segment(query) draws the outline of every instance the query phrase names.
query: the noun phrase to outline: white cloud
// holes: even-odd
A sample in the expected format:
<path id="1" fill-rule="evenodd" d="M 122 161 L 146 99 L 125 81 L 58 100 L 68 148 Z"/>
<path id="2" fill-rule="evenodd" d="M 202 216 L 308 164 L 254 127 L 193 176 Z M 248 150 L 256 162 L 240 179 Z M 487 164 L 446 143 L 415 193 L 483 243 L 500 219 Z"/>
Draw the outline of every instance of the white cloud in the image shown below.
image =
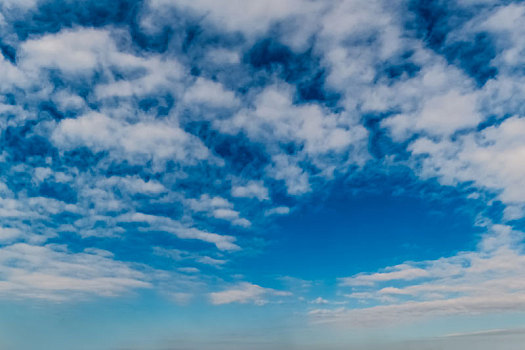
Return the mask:
<path id="1" fill-rule="evenodd" d="M 345 115 L 333 114 L 323 109 L 317 104 L 311 104 L 293 105 L 292 100 L 292 88 L 288 86 L 268 86 L 256 98 L 254 108 L 241 111 L 230 120 L 224 121 L 215 121 L 216 125 L 225 133 L 237 132 L 241 130 L 246 132 L 252 139 L 264 141 L 296 142 L 298 144 L 304 144 L 306 153 L 314 156 L 320 153 L 325 153 L 331 151 L 337 152 L 345 149 L 348 145 L 362 141 L 366 134 L 366 130 L 352 121 L 347 119 Z"/>
<path id="2" fill-rule="evenodd" d="M 390 324 L 398 324 L 401 322 L 413 321 L 418 318 L 432 316 L 446 316 L 462 314 L 473 315 L 483 313 L 487 313 L 512 312 L 525 307 L 525 295 L 512 293 L 508 294 L 474 297 L 465 297 L 459 298 L 405 303 L 398 305 L 391 305 L 379 306 L 363 309 L 347 309 L 343 308 L 333 309 L 316 309 L 309 312 L 310 316 L 320 323 L 335 323 L 352 327 L 371 327 L 384 326 Z"/>
<path id="3" fill-rule="evenodd" d="M 86 105 L 84 99 L 77 95 L 72 93 L 65 90 L 60 90 L 52 96 L 54 102 L 56 103 L 60 110 L 69 111 L 67 110 L 79 111 L 84 109 Z"/>
<path id="4" fill-rule="evenodd" d="M 97 85 L 95 89 L 95 95 L 102 100 L 106 98 L 138 96 L 144 96 L 155 92 L 166 91 L 170 91 L 176 93 L 182 88 L 183 68 L 177 61 L 172 58 L 167 59 L 157 56 L 143 58 L 129 55 L 127 60 L 116 59 L 115 65 L 123 70 L 138 71 L 142 73 L 123 80 L 119 80 L 111 79 L 111 82 Z"/>
<path id="5" fill-rule="evenodd" d="M 204 256 L 196 259 L 197 262 L 202 264 L 209 265 L 217 267 L 219 267 L 227 263 L 227 261 L 225 260 L 217 259 L 206 256 Z"/>
<path id="6" fill-rule="evenodd" d="M 263 305 L 269 302 L 266 298 L 273 296 L 289 296 L 290 293 L 262 287 L 257 285 L 246 282 L 242 282 L 229 289 L 219 292 L 209 293 L 211 304 L 218 305 L 234 303 L 253 303 L 257 305 Z"/>
<path id="7" fill-rule="evenodd" d="M 108 297 L 120 295 L 134 289 L 151 287 L 144 274 L 132 268 L 125 263 L 114 260 L 106 255 L 95 252 L 71 253 L 62 246 L 52 245 L 38 246 L 19 243 L 0 248 L 0 295 L 11 298 L 36 298 L 54 300 L 63 300 L 86 297 L 92 295 L 104 296 Z"/>
<path id="8" fill-rule="evenodd" d="M 20 229 L 12 227 L 0 227 L 0 241 L 1 243 L 10 242 L 22 236 L 23 234 Z"/>
<path id="9" fill-rule="evenodd" d="M 226 235 L 221 235 L 204 231 L 193 227 L 186 226 L 167 217 L 157 216 L 140 213 L 134 213 L 130 214 L 125 214 L 118 217 L 116 221 L 123 222 L 142 222 L 151 224 L 148 228 L 143 228 L 143 230 L 149 230 L 169 232 L 182 239 L 195 239 L 214 244 L 219 250 L 232 251 L 238 250 L 241 248 L 233 242 L 236 241 L 235 237 Z"/>
<path id="10" fill-rule="evenodd" d="M 233 197 L 250 198 L 256 198 L 261 201 L 269 199 L 268 190 L 264 185 L 263 181 L 251 181 L 244 185 L 236 185 L 232 187 L 231 193 Z"/>
<path id="11" fill-rule="evenodd" d="M 278 180 L 284 180 L 289 194 L 294 195 L 303 195 L 311 190 L 308 173 L 294 163 L 297 160 L 283 154 L 280 154 L 273 157 L 274 164 L 267 169 L 267 173 L 272 177 Z"/>
<path id="12" fill-rule="evenodd" d="M 343 1 L 335 2 L 323 16 L 317 19 L 320 23 L 322 29 L 318 32 L 319 39 L 317 44 L 323 52 L 323 63 L 330 68 L 327 78 L 327 83 L 344 94 L 349 111 L 353 111 L 362 102 L 362 97 L 373 88 L 378 88 L 374 80 L 378 73 L 376 65 L 397 54 L 408 46 L 413 49 L 410 39 L 402 40 L 402 19 L 396 16 L 396 12 L 401 10 L 397 7 L 402 4 L 383 1 L 376 1 L 358 0 L 356 1 Z"/>
<path id="13" fill-rule="evenodd" d="M 461 94 L 457 91 L 452 90 L 442 95 L 430 97 L 423 105 L 420 111 L 410 115 L 403 114 L 392 117 L 386 120 L 383 125 L 391 128 L 394 136 L 398 139 L 403 139 L 417 131 L 423 131 L 428 134 L 438 136 L 449 135 L 459 130 L 476 126 L 482 119 L 480 115 L 476 110 L 476 101 L 477 97 L 473 94 L 467 95 Z"/>
<path id="14" fill-rule="evenodd" d="M 41 68 L 57 68 L 69 73 L 79 74 L 90 72 L 96 68 L 100 60 L 107 59 L 107 55 L 116 51 L 114 44 L 107 31 L 92 29 L 83 29 L 74 31 L 63 31 L 56 34 L 47 35 L 40 38 L 27 40 L 22 44 L 20 58 L 22 67 L 27 70 L 35 70 Z"/>
<path id="15" fill-rule="evenodd" d="M 461 252 L 454 256 L 421 262 L 407 262 L 401 265 L 386 268 L 384 273 L 361 274 L 340 280 L 343 288 L 352 287 L 352 292 L 346 296 L 361 301 L 361 308 L 318 309 L 311 311 L 311 317 L 320 322 L 331 322 L 352 327 L 385 325 L 394 322 L 410 322 L 417 318 L 467 314 L 494 313 L 519 310 L 525 308 L 525 274 L 521 268 L 525 262 L 525 257 L 521 250 L 521 241 L 524 235 L 504 225 L 493 225 L 488 227 L 490 231 L 483 237 L 476 251 Z"/>
<path id="16" fill-rule="evenodd" d="M 190 208 L 196 212 L 206 212 L 208 216 L 229 221 L 234 225 L 245 227 L 252 225 L 250 221 L 241 217 L 239 212 L 233 209 L 233 204 L 221 197 L 211 197 L 207 194 L 203 194 L 197 199 L 190 199 L 187 201 Z"/>
<path id="17" fill-rule="evenodd" d="M 192 11 L 200 16 L 205 15 L 210 18 L 212 22 L 224 29 L 232 31 L 241 31 L 245 34 L 253 35 L 261 33 L 267 30 L 273 23 L 308 13 L 311 14 L 315 13 L 322 8 L 323 2 L 303 0 L 255 0 L 251 1 L 233 0 L 222 0 L 218 1 L 210 0 L 183 0 L 176 3 L 166 0 L 149 0 L 149 6 L 156 11 L 161 11 L 174 6 Z"/>
<path id="18" fill-rule="evenodd" d="M 131 124 L 121 120 L 112 118 L 100 113 L 91 112 L 76 118 L 64 119 L 59 123 L 52 136 L 53 141 L 60 147 L 67 150 L 82 146 L 86 146 L 96 151 L 107 150 L 112 151 L 109 156 L 127 159 L 135 163 L 142 163 L 150 159 L 161 163 L 169 159 L 175 159 L 181 162 L 190 163 L 210 158 L 210 153 L 198 138 L 185 132 L 177 125 L 159 121 L 153 122 L 140 122 Z"/>
<path id="19" fill-rule="evenodd" d="M 25 88 L 29 84 L 29 80 L 25 73 L 2 56 L 0 59 L 0 74 L 4 77 L 0 83 L 0 90 L 3 92 L 9 91 L 15 87 L 20 87 Z M 2 107 L 5 108 L 5 106 Z"/>
<path id="20" fill-rule="evenodd" d="M 518 68 L 521 63 L 520 52 L 525 52 L 525 42 L 522 27 L 525 20 L 525 8 L 520 3 L 498 6 L 489 6 L 478 12 L 464 25 L 449 33 L 447 41 L 451 44 L 471 40 L 478 34 L 488 35 L 496 55 L 485 65 L 497 68 L 497 75 L 486 82 L 481 88 L 473 84 L 472 78 L 423 51 L 425 59 L 421 61 L 422 69 L 418 75 L 403 82 L 394 84 L 398 93 L 395 98 L 381 90 L 381 101 L 390 100 L 398 102 L 401 113 L 385 120 L 382 125 L 388 128 L 395 140 L 416 139 L 407 147 L 414 157 L 409 162 L 422 178 L 437 177 L 441 183 L 446 185 L 469 184 L 481 190 L 495 193 L 507 206 L 504 220 L 518 219 L 523 216 L 525 195 L 521 163 L 523 147 L 519 134 L 523 127 L 522 119 L 525 112 L 523 100 L 523 74 Z M 490 118 L 496 119 L 493 125 L 476 130 L 477 123 Z M 461 133 L 453 138 L 448 137 L 451 133 L 464 129 Z M 418 98 L 419 102 L 411 102 L 404 95 Z M 422 137 L 421 130 L 427 135 Z"/>
<path id="21" fill-rule="evenodd" d="M 235 51 L 222 48 L 218 49 L 214 49 L 207 51 L 206 58 L 210 61 L 218 65 L 227 64 L 235 64 L 240 63 L 240 54 L 236 51 Z"/>
<path id="22" fill-rule="evenodd" d="M 265 211 L 265 215 L 267 216 L 274 215 L 285 215 L 290 213 L 290 208 L 286 206 L 277 206 L 279 207 L 272 208 L 270 209 Z"/>
<path id="23" fill-rule="evenodd" d="M 175 249 L 168 249 L 161 247 L 155 247 L 154 250 L 155 254 L 162 256 L 168 257 L 172 259 L 177 261 L 181 261 L 190 260 L 200 264 L 207 265 L 219 268 L 229 262 L 226 260 L 213 258 L 209 256 L 204 255 L 200 255 L 197 253 Z M 190 269 L 196 269 L 191 267 Z"/>
<path id="24" fill-rule="evenodd" d="M 168 191 L 160 182 L 153 180 L 145 181 L 137 176 L 131 177 L 133 176 L 121 177 L 114 176 L 107 178 L 103 179 L 97 182 L 97 188 L 106 188 L 117 187 L 128 192 L 132 194 L 143 193 L 141 194 L 157 195 Z"/>
<path id="25" fill-rule="evenodd" d="M 386 272 L 377 273 L 368 275 L 366 274 L 353 277 L 343 278 L 340 279 L 340 284 L 343 286 L 350 286 L 373 285 L 374 283 L 388 281 L 397 280 L 401 280 L 408 281 L 429 276 L 428 271 L 420 268 L 413 268 L 409 266 L 405 265 L 399 265 L 388 269 Z"/>
<path id="26" fill-rule="evenodd" d="M 126 33 L 104 29 L 80 28 L 73 30 L 63 30 L 55 34 L 49 34 L 23 42 L 19 56 L 20 66 L 28 75 L 35 76 L 41 75 L 41 69 L 58 69 L 69 75 L 77 76 L 91 74 L 97 70 L 104 73 L 109 82 L 94 86 L 95 94 L 98 98 L 102 98 L 118 96 L 143 95 L 161 87 L 172 89 L 183 76 L 181 65 L 174 58 L 166 59 L 158 55 L 142 56 L 132 54 L 117 46 L 112 35 L 122 37 Z M 117 80 L 110 72 L 115 68 L 126 75 L 126 79 Z M 62 95 L 62 101 L 65 97 L 63 92 L 58 92 L 58 95 Z M 73 102 L 78 105 L 79 101 L 74 101 L 70 98 L 69 103 Z"/>
<path id="27" fill-rule="evenodd" d="M 343 170 L 350 165 L 363 165 L 367 158 L 366 141 L 368 134 L 365 128 L 359 124 L 356 119 L 345 113 L 334 113 L 314 103 L 293 104 L 293 88 L 285 84 L 267 86 L 255 96 L 252 107 L 242 109 L 230 119 L 213 119 L 213 124 L 219 131 L 229 134 L 244 133 L 252 140 L 265 144 L 267 150 L 272 156 L 272 163 L 267 169 L 267 175 L 278 180 L 284 180 L 289 193 L 293 195 L 301 195 L 311 190 L 308 172 L 297 165 L 301 161 L 310 161 L 323 171 L 318 175 L 331 178 L 335 170 Z M 296 149 L 296 155 L 287 155 L 280 147 L 284 144 L 292 144 Z"/>
<path id="28" fill-rule="evenodd" d="M 27 9 L 33 7 L 37 4 L 38 0 L 1 0 L 0 3 L 3 6 L 8 9 L 19 8 L 23 8 Z"/>
<path id="29" fill-rule="evenodd" d="M 222 84 L 199 77 L 192 86 L 189 87 L 186 91 L 183 98 L 186 103 L 197 105 L 207 105 L 211 107 L 219 108 L 220 107 L 229 108 L 237 106 L 239 102 L 232 91 L 226 90 Z"/>
<path id="30" fill-rule="evenodd" d="M 525 181 L 522 175 L 525 170 L 522 160 L 525 155 L 525 143 L 521 136 L 525 129 L 525 120 L 516 116 L 507 119 L 500 124 L 489 127 L 478 133 L 471 133 L 459 137 L 453 141 L 447 140 L 439 142 L 424 138 L 417 139 L 409 146 L 409 150 L 416 156 L 420 156 L 421 172 L 422 177 L 437 176 L 443 184 L 454 184 L 472 181 L 481 188 L 499 192 L 499 198 L 506 203 L 523 203 L 525 199 Z"/>
<path id="31" fill-rule="evenodd" d="M 525 31 L 524 27 L 525 21 L 525 5 L 517 3 L 511 3 L 506 6 L 496 6 L 488 18 L 475 18 L 472 22 L 481 22 L 474 26 L 474 30 L 479 32 L 488 31 L 496 37 L 496 43 L 502 50 L 493 61 L 497 64 L 503 69 L 518 66 L 523 63 L 523 54 L 525 51 L 525 41 L 524 37 Z"/>
<path id="32" fill-rule="evenodd" d="M 310 301 L 311 304 L 319 304 L 317 305 L 329 304 L 329 301 L 321 297 L 319 297 L 315 299 Z"/>

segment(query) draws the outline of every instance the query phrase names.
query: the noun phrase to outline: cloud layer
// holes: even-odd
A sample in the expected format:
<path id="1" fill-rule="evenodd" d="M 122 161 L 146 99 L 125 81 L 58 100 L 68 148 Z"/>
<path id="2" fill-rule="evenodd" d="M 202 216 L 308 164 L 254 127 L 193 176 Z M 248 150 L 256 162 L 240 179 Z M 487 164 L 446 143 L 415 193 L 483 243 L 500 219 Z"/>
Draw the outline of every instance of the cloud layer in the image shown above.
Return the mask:
<path id="1" fill-rule="evenodd" d="M 89 296 L 113 296 L 146 288 L 161 289 L 183 303 L 200 294 L 214 305 L 234 303 L 262 304 L 290 293 L 243 280 L 242 271 L 228 270 L 228 263 L 264 247 L 264 231 L 276 218 L 292 213 L 308 195 L 321 193 L 332 184 L 373 170 L 385 173 L 401 167 L 422 181 L 436 181 L 486 203 L 501 203 L 503 214 L 491 223 L 475 249 L 434 260 L 414 261 L 340 279 L 337 289 L 367 306 L 310 310 L 315 320 L 372 324 L 402 315 L 406 320 L 424 315 L 476 313 L 511 310 L 525 307 L 522 242 L 519 226 L 525 210 L 524 150 L 525 5 L 515 1 L 460 1 L 442 2 L 362 0 L 326 1 L 304 0 L 266 1 L 118 1 L 119 7 L 104 1 L 41 1 L 0 1 L 0 113 L 1 151 L 0 194 L 0 296 L 8 298 L 40 298 L 63 300 Z M 335 305 L 321 297 L 319 305 Z"/>

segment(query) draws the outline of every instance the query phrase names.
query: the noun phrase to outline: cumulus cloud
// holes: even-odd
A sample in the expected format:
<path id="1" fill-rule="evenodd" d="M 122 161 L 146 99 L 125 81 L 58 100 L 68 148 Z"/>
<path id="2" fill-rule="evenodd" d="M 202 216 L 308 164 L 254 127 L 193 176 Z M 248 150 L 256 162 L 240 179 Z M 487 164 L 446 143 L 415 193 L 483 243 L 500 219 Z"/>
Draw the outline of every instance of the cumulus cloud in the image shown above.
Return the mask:
<path id="1" fill-rule="evenodd" d="M 160 162 L 173 158 L 185 162 L 193 162 L 205 159 L 209 157 L 208 149 L 195 137 L 186 133 L 177 126 L 157 122 L 147 123 L 142 122 L 131 124 L 116 120 L 99 113 L 90 113 L 79 117 L 62 120 L 53 133 L 53 139 L 58 146 L 65 149 L 71 149 L 82 146 L 87 146 L 95 151 L 110 150 L 116 157 L 125 158 L 135 163 L 141 163 L 151 159 Z"/>
<path id="2" fill-rule="evenodd" d="M 459 130 L 467 128 L 471 128 L 479 124 L 481 120 L 480 114 L 475 110 L 476 106 L 476 96 L 472 94 L 470 95 L 462 95 L 456 91 L 449 91 L 442 95 L 432 97 L 426 101 L 419 111 L 415 114 L 409 115 L 405 114 L 397 115 L 385 121 L 384 125 L 391 128 L 394 136 L 400 140 L 414 133 L 423 131 L 428 134 L 434 136 L 447 136 Z"/>
<path id="3" fill-rule="evenodd" d="M 217 121 L 216 124 L 225 132 L 232 132 L 241 129 L 254 139 L 261 140 L 288 142 L 296 142 L 300 144 L 304 144 L 305 152 L 311 155 L 332 151 L 336 152 L 346 148 L 350 144 L 360 142 L 366 135 L 366 131 L 359 125 L 354 123 L 343 115 L 331 114 L 316 104 L 294 105 L 292 101 L 292 92 L 290 87 L 282 86 L 269 86 L 256 97 L 254 109 L 240 111 L 231 121 Z"/>
<path id="4" fill-rule="evenodd" d="M 268 190 L 261 181 L 252 181 L 244 185 L 237 185 L 232 187 L 232 196 L 237 197 L 251 198 L 255 198 L 261 201 L 270 199 L 269 198 Z"/>
<path id="5" fill-rule="evenodd" d="M 419 157 L 419 163 L 421 167 L 421 174 L 425 177 L 438 176 L 444 184 L 454 184 L 471 181 L 475 182 L 479 187 L 499 192 L 499 198 L 506 203 L 521 203 L 525 200 L 524 185 L 522 175 L 523 171 L 520 160 L 523 156 L 524 148 L 520 135 L 525 126 L 524 120 L 516 115 L 507 119 L 498 125 L 491 126 L 478 133 L 471 133 L 458 137 L 455 141 L 448 140 L 437 142 L 427 138 L 420 138 L 413 142 L 409 147 L 413 154 Z"/>
<path id="6" fill-rule="evenodd" d="M 234 107 L 239 104 L 239 102 L 232 91 L 227 90 L 219 83 L 201 78 L 197 78 L 196 82 L 184 93 L 184 101 L 189 104 L 201 104 L 208 105 L 211 107 Z"/>
<path id="7" fill-rule="evenodd" d="M 96 68 L 99 63 L 107 60 L 104 56 L 117 51 L 107 31 L 101 31 L 94 29 L 84 29 L 75 31 L 64 31 L 57 34 L 44 36 L 40 38 L 25 41 L 21 47 L 21 52 L 20 56 L 21 64 L 24 69 L 37 71 L 40 68 L 57 68 L 71 74 L 77 74 L 90 73 Z"/>

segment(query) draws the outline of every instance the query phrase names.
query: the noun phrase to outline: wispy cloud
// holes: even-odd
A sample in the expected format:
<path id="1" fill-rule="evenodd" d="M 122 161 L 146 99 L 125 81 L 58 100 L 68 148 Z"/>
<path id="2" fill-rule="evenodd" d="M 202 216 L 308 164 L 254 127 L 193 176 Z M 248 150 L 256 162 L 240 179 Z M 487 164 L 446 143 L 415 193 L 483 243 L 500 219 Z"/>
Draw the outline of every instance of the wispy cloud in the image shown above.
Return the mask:
<path id="1" fill-rule="evenodd" d="M 111 252 L 90 250 L 79 253 L 69 252 L 64 246 L 54 245 L 39 246 L 22 243 L 0 248 L 0 274 L 2 278 L 0 285 L 0 294 L 5 297 L 17 299 L 22 298 L 39 298 L 60 301 L 75 298 L 85 298 L 92 295 L 107 296 L 113 296 L 120 295 L 134 289 L 147 288 L 152 287 L 145 274 L 125 263 L 114 260 Z"/>
<path id="2" fill-rule="evenodd" d="M 391 324 L 395 322 L 406 322 L 423 317 L 505 312 L 523 308 L 525 300 L 525 277 L 520 269 L 525 260 L 520 243 L 524 233 L 513 231 L 509 226 L 493 225 L 479 244 L 478 250 L 469 252 L 461 252 L 456 255 L 436 260 L 417 262 L 407 262 L 401 265 L 386 268 L 384 272 L 358 275 L 340 279 L 342 288 L 352 288 L 347 297 L 359 301 L 362 306 L 352 309 L 317 309 L 310 311 L 310 315 L 319 322 L 333 322 L 349 326 L 376 326 L 380 324 Z"/>
<path id="3" fill-rule="evenodd" d="M 290 292 L 274 290 L 275 289 L 266 288 L 246 282 L 242 282 L 224 291 L 209 293 L 211 304 L 218 305 L 234 303 L 253 303 L 257 305 L 263 305 L 269 302 L 268 297 L 291 296 Z"/>

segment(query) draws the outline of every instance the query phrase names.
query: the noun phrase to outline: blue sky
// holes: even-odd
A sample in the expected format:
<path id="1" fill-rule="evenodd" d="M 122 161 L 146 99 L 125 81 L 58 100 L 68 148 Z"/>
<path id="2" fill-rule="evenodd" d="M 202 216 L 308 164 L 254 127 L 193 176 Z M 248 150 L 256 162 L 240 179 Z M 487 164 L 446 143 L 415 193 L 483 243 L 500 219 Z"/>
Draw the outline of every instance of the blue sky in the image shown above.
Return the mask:
<path id="1" fill-rule="evenodd" d="M 525 6 L 521 1 L 465 0 L 440 1 L 334 0 L 208 0 L 78 1 L 0 0 L 0 348 L 27 350 L 36 348 L 117 350 L 220 349 L 266 350 L 271 349 L 494 349 L 515 350 L 525 341 L 525 140 Z"/>

